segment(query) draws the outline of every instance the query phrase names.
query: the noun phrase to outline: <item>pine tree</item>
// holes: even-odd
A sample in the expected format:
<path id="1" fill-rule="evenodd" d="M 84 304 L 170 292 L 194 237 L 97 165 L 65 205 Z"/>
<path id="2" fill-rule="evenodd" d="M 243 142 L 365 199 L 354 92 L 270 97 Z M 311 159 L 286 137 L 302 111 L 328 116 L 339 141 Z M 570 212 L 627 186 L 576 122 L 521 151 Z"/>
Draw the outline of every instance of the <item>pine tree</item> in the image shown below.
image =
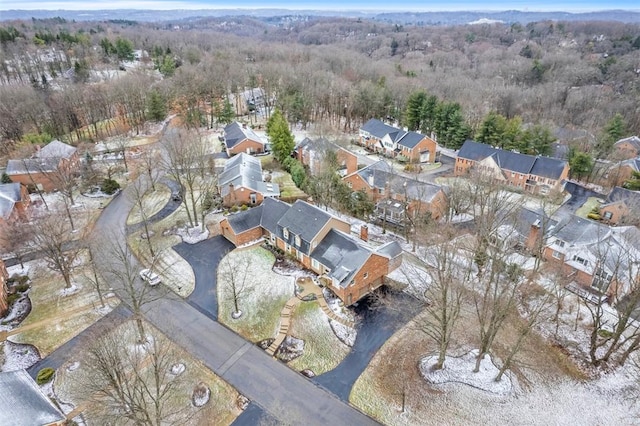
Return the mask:
<path id="1" fill-rule="evenodd" d="M 281 112 L 277 109 L 267 122 L 266 128 L 266 132 L 270 139 L 273 153 L 275 157 L 282 165 L 288 157 L 289 158 L 295 146 L 294 138 L 289 129 L 288 124 Z"/>
<path id="2" fill-rule="evenodd" d="M 217 113 L 217 117 L 218 123 L 227 124 L 232 122 L 235 117 L 235 113 L 232 105 L 226 97 L 221 108 L 218 109 Z"/>
<path id="3" fill-rule="evenodd" d="M 166 103 L 164 97 L 160 94 L 158 90 L 153 90 L 150 94 L 148 102 L 148 114 L 150 119 L 157 121 L 161 121 L 165 119 L 167 112 Z"/>

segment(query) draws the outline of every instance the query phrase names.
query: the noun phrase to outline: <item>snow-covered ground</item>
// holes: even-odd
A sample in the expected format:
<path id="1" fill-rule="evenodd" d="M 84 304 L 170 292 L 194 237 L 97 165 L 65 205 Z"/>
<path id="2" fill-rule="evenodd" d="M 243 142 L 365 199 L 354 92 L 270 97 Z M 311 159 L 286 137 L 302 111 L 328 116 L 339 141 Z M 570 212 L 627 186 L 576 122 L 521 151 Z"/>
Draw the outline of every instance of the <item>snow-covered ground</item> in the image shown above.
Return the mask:
<path id="1" fill-rule="evenodd" d="M 433 384 L 460 383 L 498 395 L 506 395 L 510 393 L 517 384 L 515 379 L 508 370 L 503 376 L 501 381 L 498 382 L 494 381 L 500 370 L 493 364 L 490 355 L 485 355 L 481 361 L 479 370 L 476 374 L 472 371 L 474 370 L 478 351 L 474 350 L 460 357 L 447 356 L 443 368 L 438 370 L 433 369 L 437 361 L 437 356 L 429 356 L 422 359 L 419 367 L 422 374 L 426 380 Z"/>

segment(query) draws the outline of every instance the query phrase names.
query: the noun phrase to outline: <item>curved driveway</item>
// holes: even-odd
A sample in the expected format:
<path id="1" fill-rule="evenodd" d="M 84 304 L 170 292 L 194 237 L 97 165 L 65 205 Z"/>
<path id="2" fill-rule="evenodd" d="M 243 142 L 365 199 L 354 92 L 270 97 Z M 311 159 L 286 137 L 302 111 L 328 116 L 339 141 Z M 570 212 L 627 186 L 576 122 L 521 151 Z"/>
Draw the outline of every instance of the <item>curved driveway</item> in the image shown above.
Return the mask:
<path id="1" fill-rule="evenodd" d="M 279 423 L 317 425 L 360 425 L 377 424 L 373 420 L 345 403 L 327 391 L 270 357 L 262 350 L 218 323 L 187 302 L 176 297 L 167 297 L 149 303 L 145 308 L 144 317 L 172 340 L 265 411 Z M 118 229 L 125 229 L 126 217 L 132 206 L 132 202 L 125 188 L 124 195 L 119 195 L 106 207 L 95 225 L 94 232 L 109 234 Z"/>
<path id="2" fill-rule="evenodd" d="M 228 240 L 221 236 L 216 236 L 195 244 L 181 243 L 172 248 L 185 259 L 189 263 L 193 270 L 196 284 L 194 290 L 187 298 L 188 303 L 213 320 L 217 320 L 218 316 L 218 304 L 216 287 L 217 281 L 216 270 L 220 261 L 227 253 L 235 248 Z"/>

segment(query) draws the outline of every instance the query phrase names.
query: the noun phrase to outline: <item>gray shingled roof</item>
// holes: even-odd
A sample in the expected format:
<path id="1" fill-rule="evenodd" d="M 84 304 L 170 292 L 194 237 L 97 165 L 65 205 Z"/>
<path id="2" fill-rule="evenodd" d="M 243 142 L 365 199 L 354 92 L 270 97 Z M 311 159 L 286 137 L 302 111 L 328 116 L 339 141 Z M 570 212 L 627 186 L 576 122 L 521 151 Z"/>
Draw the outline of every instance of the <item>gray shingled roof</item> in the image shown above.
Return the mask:
<path id="1" fill-rule="evenodd" d="M 396 258 L 396 257 L 401 255 L 403 251 L 400 245 L 397 241 L 393 241 L 385 244 L 376 249 L 375 253 L 384 256 L 390 259 Z"/>
<path id="2" fill-rule="evenodd" d="M 227 161 L 223 170 L 218 179 L 218 185 L 220 188 L 220 192 L 223 197 L 227 195 L 230 190 L 229 185 L 232 184 L 235 188 L 244 187 L 263 194 L 268 197 L 280 195 L 279 185 L 274 183 L 264 183 L 262 177 L 262 169 L 260 160 L 244 153 L 241 153 Z"/>
<path id="3" fill-rule="evenodd" d="M 382 138 L 388 134 L 393 133 L 398 131 L 398 129 L 392 126 L 388 125 L 377 119 L 369 119 L 365 124 L 361 126 L 361 130 L 369 133 L 379 139 Z"/>
<path id="4" fill-rule="evenodd" d="M 25 370 L 18 370 L 16 371 L 0 373 L 0 423 L 4 426 L 39 426 L 56 422 L 63 421 L 65 417 L 51 402 L 44 394 L 36 383 Z"/>
<path id="5" fill-rule="evenodd" d="M 279 236 L 282 237 L 281 229 L 287 228 L 290 234 L 300 236 L 301 239 L 307 242 L 311 241 L 333 216 L 319 208 L 301 200 L 297 200 L 285 214 L 278 220 L 277 224 L 279 231 Z"/>
<path id="6" fill-rule="evenodd" d="M 50 172 L 57 170 L 60 159 L 55 157 L 53 158 L 32 158 L 21 160 L 8 160 L 6 170 L 7 175 L 11 176 L 11 175 L 31 173 Z"/>
<path id="7" fill-rule="evenodd" d="M 430 202 L 438 192 L 442 190 L 441 186 L 408 178 L 398 175 L 388 163 L 383 160 L 380 160 L 355 172 L 368 184 L 371 177 L 373 177 L 373 187 L 379 189 L 386 189 L 388 185 L 390 191 L 404 196 L 405 192 L 405 182 L 406 184 L 406 193 L 409 198 L 421 200 L 425 202 Z"/>
<path id="8" fill-rule="evenodd" d="M 626 202 L 629 207 L 633 206 L 638 209 L 640 209 L 640 191 L 634 191 L 630 190 L 620 187 L 616 187 L 612 189 L 607 198 L 607 204 L 623 201 Z"/>
<path id="9" fill-rule="evenodd" d="M 260 221 L 262 214 L 263 210 L 263 206 L 262 205 L 234 214 L 229 215 L 227 218 L 229 224 L 236 235 L 254 228 L 260 226 Z"/>
<path id="10" fill-rule="evenodd" d="M 243 128 L 241 124 L 237 122 L 234 122 L 227 125 L 224 129 L 224 138 L 226 147 L 229 149 L 233 148 L 236 145 L 246 139 L 248 139 L 264 144 L 261 138 L 255 134 L 252 129 L 248 128 Z"/>
<path id="11" fill-rule="evenodd" d="M 69 158 L 75 153 L 77 149 L 70 145 L 64 143 L 58 140 L 53 140 L 48 144 L 35 153 L 34 157 L 39 158 Z"/>
<path id="12" fill-rule="evenodd" d="M 636 136 L 632 136 L 620 140 L 615 143 L 615 145 L 621 144 L 623 143 L 627 143 L 631 144 L 634 148 L 640 151 L 640 137 Z"/>
<path id="13" fill-rule="evenodd" d="M 7 219 L 11 214 L 14 208 L 15 203 L 21 201 L 20 183 L 10 183 L 8 184 L 0 184 L 0 217 Z"/>
<path id="14" fill-rule="evenodd" d="M 403 137 L 399 141 L 398 139 L 398 144 L 406 147 L 412 149 L 421 141 L 426 137 L 422 134 L 415 132 L 411 131 L 405 133 Z"/>
<path id="15" fill-rule="evenodd" d="M 587 219 L 586 219 L 573 215 L 568 222 L 559 224 L 554 236 L 570 244 L 577 245 L 582 245 L 591 244 L 603 239 L 609 232 L 610 228 L 606 225 Z"/>
<path id="16" fill-rule="evenodd" d="M 524 207 L 520 207 L 514 216 L 512 222 L 519 236 L 522 240 L 526 240 L 530 232 L 532 224 L 540 227 L 544 226 L 544 231 L 543 235 L 548 236 L 556 229 L 558 222 L 552 219 L 541 210 L 537 211 L 534 211 Z"/>
<path id="17" fill-rule="evenodd" d="M 546 157 L 532 156 L 494 148 L 489 145 L 467 140 L 460 149 L 457 157 L 474 161 L 481 161 L 488 157 L 492 157 L 498 166 L 502 169 L 518 173 L 535 175 L 553 179 L 559 179 L 566 164 L 566 162 L 562 160 Z"/>
<path id="18" fill-rule="evenodd" d="M 373 188 L 385 188 L 389 179 L 394 178 L 397 176 L 394 172 L 393 167 L 384 160 L 380 160 L 355 172 L 368 183 L 370 178 L 373 177 Z"/>
<path id="19" fill-rule="evenodd" d="M 345 287 L 349 285 L 354 276 L 372 254 L 371 250 L 363 246 L 356 240 L 342 232 L 332 229 L 312 253 L 310 257 L 331 270 L 326 274 L 330 277 L 338 281 L 340 286 Z"/>
<path id="20" fill-rule="evenodd" d="M 280 218 L 282 218 L 291 206 L 287 203 L 273 198 L 266 198 L 262 204 L 263 208 L 260 223 L 262 227 L 272 233 L 277 234 L 277 224 Z"/>

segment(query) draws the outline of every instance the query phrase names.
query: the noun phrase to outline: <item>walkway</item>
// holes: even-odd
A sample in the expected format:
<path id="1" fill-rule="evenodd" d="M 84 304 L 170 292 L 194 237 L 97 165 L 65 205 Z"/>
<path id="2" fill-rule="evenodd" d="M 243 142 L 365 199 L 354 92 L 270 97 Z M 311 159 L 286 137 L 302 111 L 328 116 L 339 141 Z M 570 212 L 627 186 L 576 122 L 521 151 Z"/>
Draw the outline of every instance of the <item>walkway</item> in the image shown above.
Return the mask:
<path id="1" fill-rule="evenodd" d="M 354 328 L 354 323 L 337 315 L 328 307 L 321 288 L 309 277 L 301 277 L 296 280 L 297 287 L 298 285 L 302 290 L 295 296 L 288 300 L 281 312 L 280 317 L 280 327 L 276 338 L 266 350 L 267 354 L 274 356 L 278 348 L 286 338 L 291 322 L 291 317 L 297 306 L 304 300 L 316 300 L 319 304 L 323 312 L 330 318 L 348 327 Z"/>

